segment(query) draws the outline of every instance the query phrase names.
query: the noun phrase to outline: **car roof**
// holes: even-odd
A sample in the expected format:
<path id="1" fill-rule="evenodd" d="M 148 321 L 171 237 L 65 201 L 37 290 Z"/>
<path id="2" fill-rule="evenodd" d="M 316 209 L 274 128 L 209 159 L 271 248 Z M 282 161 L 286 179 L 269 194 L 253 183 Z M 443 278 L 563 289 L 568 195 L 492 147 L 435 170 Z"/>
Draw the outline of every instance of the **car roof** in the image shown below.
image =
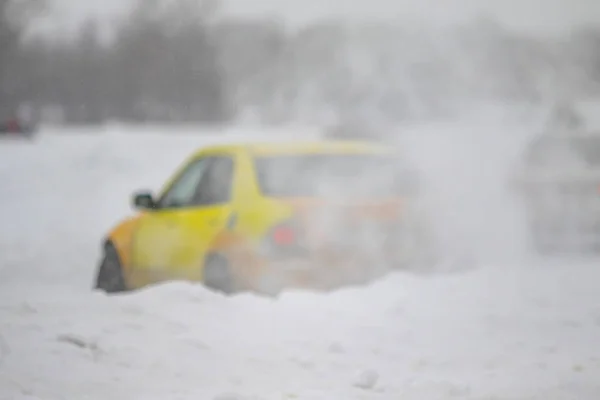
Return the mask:
<path id="1" fill-rule="evenodd" d="M 325 139 L 323 140 L 298 140 L 276 141 L 263 141 L 240 143 L 233 143 L 203 147 L 197 153 L 243 150 L 247 151 L 254 156 L 267 156 L 291 154 L 380 154 L 392 154 L 392 147 L 376 142 L 361 140 L 345 140 Z"/>

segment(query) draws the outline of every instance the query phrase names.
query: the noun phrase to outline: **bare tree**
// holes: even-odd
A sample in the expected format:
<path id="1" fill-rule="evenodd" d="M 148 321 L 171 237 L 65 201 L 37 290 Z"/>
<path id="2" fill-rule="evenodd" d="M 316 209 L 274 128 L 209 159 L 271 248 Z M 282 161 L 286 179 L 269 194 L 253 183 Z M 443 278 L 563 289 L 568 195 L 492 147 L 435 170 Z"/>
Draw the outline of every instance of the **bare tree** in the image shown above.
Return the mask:
<path id="1" fill-rule="evenodd" d="M 496 101 L 534 105 L 545 104 L 562 92 L 573 100 L 600 95 L 600 30 L 594 27 L 579 30 L 561 42 L 509 31 L 489 20 L 439 32 L 391 24 L 365 25 L 346 24 L 335 20 L 319 22 L 300 30 L 292 30 L 281 23 L 266 19 L 244 20 L 220 16 L 217 0 L 140 0 L 127 19 L 115 27 L 112 41 L 106 41 L 98 24 L 89 20 L 71 41 L 60 42 L 39 38 L 23 42 L 21 38 L 36 9 L 34 0 L 0 0 L 0 105 L 12 107 L 25 99 L 40 106 L 58 104 L 66 111 L 67 119 L 74 122 L 99 123 L 110 119 L 144 121 L 215 123 L 239 116 L 270 122 L 285 122 L 291 119 L 328 124 L 350 116 L 387 122 L 452 114 L 482 101 Z"/>
<path id="2" fill-rule="evenodd" d="M 21 53 L 21 38 L 29 22 L 42 11 L 44 10 L 45 2 L 38 0 L 0 0 L 0 113 L 3 114 L 12 111 L 18 104 L 20 100 L 19 98 L 20 87 L 23 83 L 18 73 Z"/>

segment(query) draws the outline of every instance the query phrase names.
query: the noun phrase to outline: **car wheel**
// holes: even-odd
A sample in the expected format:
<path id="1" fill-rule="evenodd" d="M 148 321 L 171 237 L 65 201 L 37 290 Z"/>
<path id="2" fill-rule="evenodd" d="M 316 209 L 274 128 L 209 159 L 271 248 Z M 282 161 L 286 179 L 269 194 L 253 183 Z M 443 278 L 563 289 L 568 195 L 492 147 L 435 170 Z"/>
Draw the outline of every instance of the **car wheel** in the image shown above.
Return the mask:
<path id="1" fill-rule="evenodd" d="M 103 257 L 98 270 L 95 284 L 95 288 L 103 291 L 107 293 L 118 293 L 127 291 L 127 289 L 123 275 L 122 268 L 118 254 L 115 248 L 109 243 L 105 248 Z"/>
<path id="2" fill-rule="evenodd" d="M 203 274 L 203 279 L 204 285 L 210 289 L 227 294 L 232 294 L 234 291 L 233 279 L 230 272 L 229 264 L 226 258 L 220 255 L 211 255 L 207 257 L 204 265 Z"/>

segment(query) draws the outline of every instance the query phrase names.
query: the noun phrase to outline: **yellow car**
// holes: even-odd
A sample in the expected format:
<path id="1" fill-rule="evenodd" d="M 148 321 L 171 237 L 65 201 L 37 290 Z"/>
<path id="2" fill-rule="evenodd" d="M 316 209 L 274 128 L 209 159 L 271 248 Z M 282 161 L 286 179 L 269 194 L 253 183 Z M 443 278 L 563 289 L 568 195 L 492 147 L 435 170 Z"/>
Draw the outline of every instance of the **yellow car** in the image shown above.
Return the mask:
<path id="1" fill-rule="evenodd" d="M 97 272 L 95 288 L 110 293 L 136 289 L 155 283 L 174 280 L 199 281 L 211 289 L 227 293 L 250 291 L 274 295 L 287 288 L 326 290 L 350 284 L 367 282 L 414 259 L 418 245 L 427 242 L 426 225 L 415 207 L 419 197 L 419 187 L 415 174 L 393 150 L 380 144 L 358 141 L 317 140 L 312 142 L 250 143 L 219 145 L 203 148 L 190 157 L 155 198 L 150 192 L 138 192 L 132 200 L 139 213 L 117 225 L 107 236 L 103 245 L 103 256 Z"/>

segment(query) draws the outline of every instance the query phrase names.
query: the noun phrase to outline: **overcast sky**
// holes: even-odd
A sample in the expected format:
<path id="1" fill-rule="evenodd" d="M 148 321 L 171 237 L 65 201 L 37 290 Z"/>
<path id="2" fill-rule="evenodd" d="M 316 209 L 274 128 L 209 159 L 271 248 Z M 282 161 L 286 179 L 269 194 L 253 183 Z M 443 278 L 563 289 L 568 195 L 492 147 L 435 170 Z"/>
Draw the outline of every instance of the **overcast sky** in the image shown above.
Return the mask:
<path id="1" fill-rule="evenodd" d="M 315 19 L 334 16 L 354 19 L 377 18 L 395 19 L 412 23 L 445 24 L 463 21 L 482 15 L 493 16 L 510 27 L 551 33 L 564 30 L 581 23 L 592 23 L 600 26 L 600 0 L 222 0 L 226 10 L 237 14 L 253 16 L 266 15 L 281 17 L 294 24 L 302 24 Z M 54 0 L 60 14 L 58 25 L 74 23 L 86 16 L 99 15 L 104 17 L 122 13 L 132 0 Z"/>

